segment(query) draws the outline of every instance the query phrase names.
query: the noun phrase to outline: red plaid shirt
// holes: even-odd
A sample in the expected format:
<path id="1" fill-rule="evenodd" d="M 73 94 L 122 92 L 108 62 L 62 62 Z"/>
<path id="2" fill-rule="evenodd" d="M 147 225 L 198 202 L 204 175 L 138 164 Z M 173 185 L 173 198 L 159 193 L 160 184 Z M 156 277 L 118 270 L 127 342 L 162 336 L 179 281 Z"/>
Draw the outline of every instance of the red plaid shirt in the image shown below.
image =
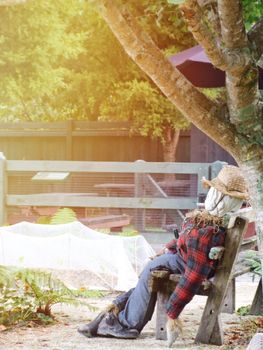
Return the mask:
<path id="1" fill-rule="evenodd" d="M 185 264 L 185 271 L 182 275 L 175 289 L 169 299 L 167 306 L 167 315 L 173 319 L 177 318 L 187 303 L 190 302 L 193 297 L 197 292 L 203 280 L 207 279 L 212 274 L 215 269 L 217 264 L 217 260 L 211 260 L 208 256 L 209 252 L 212 247 L 224 245 L 225 235 L 226 230 L 222 226 L 216 229 L 214 226 L 196 227 L 189 221 L 183 225 L 182 233 L 181 231 L 179 238 L 168 243 L 166 246 L 169 250 L 181 256 Z"/>

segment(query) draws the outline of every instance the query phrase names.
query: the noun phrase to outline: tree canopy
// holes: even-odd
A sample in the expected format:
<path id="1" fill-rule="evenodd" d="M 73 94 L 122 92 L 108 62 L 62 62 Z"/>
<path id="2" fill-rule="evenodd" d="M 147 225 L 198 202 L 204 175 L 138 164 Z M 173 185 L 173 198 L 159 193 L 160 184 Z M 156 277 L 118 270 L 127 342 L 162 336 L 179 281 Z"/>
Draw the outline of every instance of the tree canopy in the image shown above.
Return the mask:
<path id="1" fill-rule="evenodd" d="M 59 93 L 67 88 L 65 78 L 70 72 L 69 68 L 62 64 L 61 61 L 75 58 L 84 51 L 83 45 L 86 34 L 83 29 L 76 32 L 69 30 L 74 18 L 79 12 L 79 6 L 75 0 L 68 0 L 65 7 L 65 1 L 59 0 L 55 2 L 49 1 L 47 7 L 47 2 L 43 0 L 29 2 L 22 6 L 0 7 L 0 27 L 1 35 L 0 40 L 1 58 L 0 62 L 1 84 L 0 94 L 1 104 L 1 117 L 8 120 L 20 119 L 31 120 L 38 120 L 47 116 L 56 115 L 55 98 Z M 57 113 L 67 114 L 67 110 L 64 108 Z"/>
<path id="2" fill-rule="evenodd" d="M 127 120 L 131 122 L 131 132 L 138 132 L 142 135 L 160 139 L 164 144 L 168 142 L 174 147 L 168 147 L 171 154 L 168 159 L 174 160 L 180 130 L 189 127 L 189 123 L 177 109 L 127 55 L 105 22 L 92 5 L 85 1 L 71 0 L 66 3 L 60 0 L 55 2 L 51 0 L 27 1 L 23 6 L 0 6 L 0 28 L 2 33 L 0 44 L 2 53 L 0 67 L 2 75 L 0 96 L 1 100 L 0 119 L 5 120 L 49 121 L 69 119 L 94 121 L 99 120 Z M 174 11 L 166 0 L 150 1 L 129 1 L 129 7 L 145 30 L 150 33 L 166 55 L 190 47 L 195 44 L 194 38 L 188 30 L 179 10 Z"/>
<path id="3" fill-rule="evenodd" d="M 189 125 L 182 117 L 176 108 L 164 96 L 126 54 L 121 46 L 103 20 L 90 4 L 84 1 L 71 0 L 66 3 L 60 0 L 55 2 L 41 0 L 27 2 L 22 6 L 0 6 L 1 30 L 0 46 L 2 52 L 0 65 L 1 75 L 1 108 L 0 117 L 4 120 L 44 120 L 77 119 L 96 120 L 103 118 L 109 120 L 124 119 L 133 122 L 133 130 L 139 131 L 143 135 L 151 135 L 162 138 L 164 125 L 170 124 L 174 128 L 183 128 Z M 195 43 L 192 35 L 188 32 L 179 12 L 175 13 L 171 11 L 171 6 L 164 0 L 153 3 L 149 0 L 139 1 L 130 1 L 129 6 L 138 16 L 141 24 L 154 36 L 156 41 L 167 53 L 189 47 Z M 179 30 L 173 31 L 174 25 Z"/>

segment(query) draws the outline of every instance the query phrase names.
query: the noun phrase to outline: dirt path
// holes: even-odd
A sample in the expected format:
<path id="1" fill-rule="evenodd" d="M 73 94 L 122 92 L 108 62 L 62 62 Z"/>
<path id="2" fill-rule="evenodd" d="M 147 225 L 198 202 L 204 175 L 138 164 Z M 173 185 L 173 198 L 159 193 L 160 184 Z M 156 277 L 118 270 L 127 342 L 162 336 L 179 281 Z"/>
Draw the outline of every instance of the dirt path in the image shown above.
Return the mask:
<path id="1" fill-rule="evenodd" d="M 89 302 L 99 309 L 95 313 L 86 308 L 79 308 L 64 306 L 59 306 L 54 309 L 56 317 L 59 321 L 57 324 L 46 327 L 19 328 L 8 331 L 0 332 L 0 350 L 40 350 L 44 349 L 53 350 L 95 350 L 99 349 L 106 350 L 121 350 L 125 349 L 144 350 L 162 350 L 166 348 L 166 342 L 155 339 L 154 325 L 155 317 L 147 325 L 138 339 L 134 340 L 123 340 L 111 338 L 86 338 L 77 332 L 77 326 L 91 319 L 113 299 L 115 295 L 108 295 L 100 299 L 93 299 Z M 205 297 L 196 296 L 183 312 L 181 317 L 185 325 L 184 336 L 176 341 L 174 348 L 179 349 L 197 350 L 212 349 L 231 349 L 226 346 L 197 345 L 193 344 L 198 325 L 205 302 Z M 246 282 L 242 282 L 237 289 L 237 296 L 238 306 L 242 305 L 246 305 L 251 302 L 256 287 L 256 283 Z M 223 325 L 225 330 L 232 326 L 239 324 L 241 320 L 238 316 L 234 315 L 223 314 Z M 244 350 L 246 346 L 237 345 L 236 350 Z"/>

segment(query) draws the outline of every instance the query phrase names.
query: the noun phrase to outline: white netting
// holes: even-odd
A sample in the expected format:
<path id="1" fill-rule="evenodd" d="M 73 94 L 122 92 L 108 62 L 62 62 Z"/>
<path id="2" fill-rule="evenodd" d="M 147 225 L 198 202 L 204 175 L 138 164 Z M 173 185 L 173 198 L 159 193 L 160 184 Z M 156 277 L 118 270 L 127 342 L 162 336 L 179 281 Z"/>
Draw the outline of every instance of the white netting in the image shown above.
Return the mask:
<path id="1" fill-rule="evenodd" d="M 105 288 L 123 291 L 135 286 L 138 276 L 145 264 L 149 261 L 149 257 L 154 255 L 154 251 L 142 235 L 129 237 L 113 236 L 95 231 L 77 221 L 72 223 L 60 225 L 43 225 L 24 222 L 9 226 L 0 228 L 0 265 L 25 267 L 50 269 L 60 271 L 60 274 L 66 278 L 65 272 L 71 272 L 71 278 L 69 283 L 78 287 L 88 282 L 89 287 Z"/>

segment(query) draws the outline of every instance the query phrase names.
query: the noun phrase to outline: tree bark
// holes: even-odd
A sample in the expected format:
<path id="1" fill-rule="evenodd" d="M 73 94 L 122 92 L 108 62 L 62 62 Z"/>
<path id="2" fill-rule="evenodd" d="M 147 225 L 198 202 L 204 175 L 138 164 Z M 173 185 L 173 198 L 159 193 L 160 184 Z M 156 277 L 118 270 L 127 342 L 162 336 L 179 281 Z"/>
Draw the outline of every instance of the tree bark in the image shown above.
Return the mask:
<path id="1" fill-rule="evenodd" d="M 140 67 L 156 84 L 172 103 L 192 122 L 200 129 L 224 148 L 226 148 L 232 155 L 236 156 L 242 151 L 237 144 L 235 127 L 227 121 L 227 128 L 225 116 L 227 112 L 223 105 L 218 104 L 208 98 L 196 88 L 166 59 L 161 51 L 156 46 L 148 35 L 142 32 L 138 25 L 127 12 L 123 15 L 111 0 L 98 0 L 97 3 L 100 7 L 100 13 L 107 23 L 128 54 Z"/>
<path id="2" fill-rule="evenodd" d="M 235 125 L 238 133 L 242 134 L 251 141 L 256 142 L 261 142 L 262 134 L 262 127 L 258 120 L 257 116 L 260 108 L 258 104 L 259 99 L 258 88 L 258 70 L 256 66 L 256 61 L 251 53 L 247 36 L 245 30 L 242 14 L 241 4 L 239 0 L 218 0 L 218 13 L 220 20 L 220 35 L 214 32 L 209 24 L 204 19 L 204 14 L 207 9 L 207 4 L 199 1 L 201 0 L 188 0 L 181 6 L 183 14 L 196 40 L 202 44 L 206 53 L 214 65 L 222 70 L 226 71 L 226 85 L 228 98 L 227 102 L 231 123 Z M 210 7 L 210 14 L 212 10 Z"/>
<path id="3" fill-rule="evenodd" d="M 241 169 L 247 180 L 250 196 L 250 200 L 252 207 L 256 209 L 256 215 L 255 224 L 256 232 L 258 240 L 258 249 L 261 254 L 260 255 L 262 270 L 262 277 L 263 275 L 263 165 L 262 167 L 263 152 L 260 154 L 255 155 L 254 159 L 250 159 L 249 161 L 244 162 L 240 162 L 239 165 Z M 262 299 L 263 297 L 263 289 L 262 291 Z"/>
<path id="4" fill-rule="evenodd" d="M 248 38 L 250 42 L 252 47 L 254 47 L 255 59 L 257 60 L 257 64 L 262 68 L 263 68 L 263 15 L 259 20 L 251 29 L 248 33 Z"/>
<path id="5" fill-rule="evenodd" d="M 176 160 L 176 153 L 178 145 L 180 133 L 180 130 L 174 130 L 170 127 L 172 126 L 167 126 L 165 130 L 165 139 L 163 145 L 163 158 L 164 162 L 175 162 Z M 170 182 L 174 181 L 176 177 L 175 174 L 165 174 L 164 178 L 166 182 Z"/>
<path id="6" fill-rule="evenodd" d="M 242 9 L 240 1 L 234 0 L 218 0 L 218 10 L 221 23 L 221 27 L 222 39 L 227 48 L 232 49 L 238 49 L 247 47 L 247 38 L 244 25 Z"/>

